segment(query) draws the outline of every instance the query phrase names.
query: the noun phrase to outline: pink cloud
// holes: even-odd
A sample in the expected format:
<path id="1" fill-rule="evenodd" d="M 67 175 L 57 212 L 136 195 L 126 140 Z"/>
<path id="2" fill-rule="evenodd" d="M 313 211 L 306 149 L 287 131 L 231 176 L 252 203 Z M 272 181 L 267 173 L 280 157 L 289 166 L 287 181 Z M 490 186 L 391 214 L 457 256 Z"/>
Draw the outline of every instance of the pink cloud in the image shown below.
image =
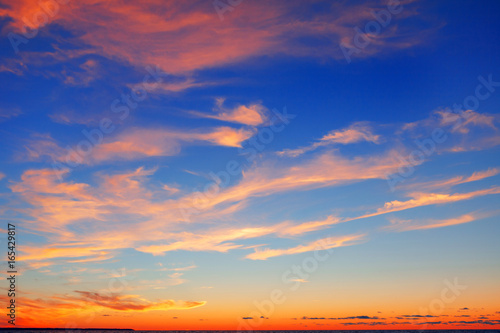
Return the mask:
<path id="1" fill-rule="evenodd" d="M 138 66 L 157 64 L 167 73 L 188 73 L 198 69 L 211 68 L 236 62 L 256 56 L 282 54 L 296 56 L 343 59 L 343 55 L 338 46 L 340 42 L 351 43 L 356 33 L 353 27 L 363 27 L 365 23 L 374 19 L 372 11 L 384 8 L 382 4 L 367 3 L 352 5 L 333 3 L 321 13 L 313 13 L 308 4 L 300 1 L 290 1 L 285 4 L 278 1 L 248 1 L 226 15 L 222 22 L 219 18 L 212 3 L 193 0 L 180 2 L 152 0 L 140 4 L 120 1 L 87 0 L 59 5 L 58 13 L 49 16 L 47 24 L 55 23 L 72 32 L 71 42 L 111 59 L 116 59 Z M 371 36 L 371 45 L 354 56 L 362 58 L 413 47 L 422 43 L 422 31 L 421 27 L 412 34 L 410 26 L 403 35 L 398 24 L 393 24 L 376 36 Z M 6 4 L 0 10 L 0 15 L 11 18 L 10 27 L 22 33 L 26 23 L 29 27 L 43 29 L 44 23 L 32 19 L 36 14 L 44 12 L 36 0 L 20 0 Z M 298 42 L 306 37 L 319 37 L 325 41 L 321 48 L 314 47 Z M 393 20 L 403 20 L 416 15 L 414 10 L 409 9 L 393 17 Z M 413 6 L 405 2 L 406 7 Z"/>

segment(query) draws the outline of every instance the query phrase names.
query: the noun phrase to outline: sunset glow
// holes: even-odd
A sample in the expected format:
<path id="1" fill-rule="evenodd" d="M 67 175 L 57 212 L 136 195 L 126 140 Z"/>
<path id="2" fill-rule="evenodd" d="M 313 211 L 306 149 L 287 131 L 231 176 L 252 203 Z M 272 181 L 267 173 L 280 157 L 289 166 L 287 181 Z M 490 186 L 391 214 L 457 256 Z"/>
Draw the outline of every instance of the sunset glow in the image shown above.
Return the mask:
<path id="1" fill-rule="evenodd" d="M 500 223 L 500 1 L 388 1 L 129 0 L 0 0 L 1 34 L 1 78 L 0 135 L 2 139 L 0 178 L 2 269 L 2 328 L 129 328 L 137 330 L 201 330 L 496 329 L 500 328 Z"/>

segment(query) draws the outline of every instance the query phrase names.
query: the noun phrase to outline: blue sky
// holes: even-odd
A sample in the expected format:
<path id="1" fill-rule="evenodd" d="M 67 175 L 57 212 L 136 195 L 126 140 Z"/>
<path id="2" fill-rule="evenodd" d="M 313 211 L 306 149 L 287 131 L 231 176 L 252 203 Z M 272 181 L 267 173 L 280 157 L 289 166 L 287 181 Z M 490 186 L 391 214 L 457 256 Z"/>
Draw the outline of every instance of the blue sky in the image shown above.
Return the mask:
<path id="1" fill-rule="evenodd" d="M 496 1 L 387 2 L 367 1 L 216 2 L 198 1 L 175 2 L 147 1 L 140 5 L 125 1 L 35 2 L 24 0 L 14 4 L 0 1 L 1 33 L 1 78 L 0 135 L 2 139 L 0 184 L 3 220 L 18 227 L 22 312 L 20 326 L 132 327 L 139 329 L 200 328 L 235 329 L 241 325 L 258 329 L 374 327 L 413 328 L 420 324 L 440 328 L 488 327 L 499 324 L 498 311 L 493 295 L 498 294 L 498 229 L 500 88 L 499 5 Z M 265 299 L 273 288 L 287 289 L 297 286 L 269 315 L 257 316 L 255 302 Z M 315 259 L 317 266 L 305 277 L 283 278 L 289 268 Z M 468 287 L 452 301 L 444 302 L 442 289 L 456 278 Z M 436 301 L 446 307 L 429 310 L 432 317 L 405 319 Z M 384 12 L 391 20 L 383 27 L 374 17 Z M 329 258 L 324 263 L 317 260 L 318 246 Z M 370 24 L 380 30 L 368 32 Z M 109 287 L 118 280 L 120 288 Z"/>

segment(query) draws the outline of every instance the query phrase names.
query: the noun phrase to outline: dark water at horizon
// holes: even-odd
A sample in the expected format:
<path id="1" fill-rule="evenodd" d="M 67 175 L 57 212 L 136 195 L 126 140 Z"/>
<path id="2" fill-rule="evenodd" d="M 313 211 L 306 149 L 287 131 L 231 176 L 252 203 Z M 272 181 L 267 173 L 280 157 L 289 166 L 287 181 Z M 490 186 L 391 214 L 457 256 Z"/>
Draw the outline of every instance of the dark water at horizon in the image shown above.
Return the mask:
<path id="1" fill-rule="evenodd" d="M 43 329 L 14 329 L 0 328 L 1 332 L 43 333 L 113 333 L 124 333 L 128 332 L 133 333 L 184 333 L 188 332 L 193 333 L 243 333 L 247 332 L 264 333 L 326 333 L 330 332 L 341 333 L 406 333 L 404 332 L 413 333 L 483 333 L 500 333 L 500 329 L 454 329 L 432 330 L 350 330 L 257 330 L 253 331 L 217 330 L 117 330 L 83 329 L 63 330 Z"/>

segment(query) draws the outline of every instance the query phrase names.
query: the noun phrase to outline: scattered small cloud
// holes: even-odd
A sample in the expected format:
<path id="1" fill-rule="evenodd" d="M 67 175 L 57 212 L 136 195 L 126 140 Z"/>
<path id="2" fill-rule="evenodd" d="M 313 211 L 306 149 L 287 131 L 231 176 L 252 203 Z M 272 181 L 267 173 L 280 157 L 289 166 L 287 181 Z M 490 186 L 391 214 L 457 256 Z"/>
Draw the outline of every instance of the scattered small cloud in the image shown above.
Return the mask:
<path id="1" fill-rule="evenodd" d="M 22 112 L 20 109 L 16 108 L 0 108 L 0 123 L 8 120 L 12 118 L 18 117 L 18 116 L 22 114 Z"/>
<path id="2" fill-rule="evenodd" d="M 195 111 L 191 111 L 190 114 L 202 118 L 208 118 L 220 120 L 222 121 L 253 126 L 257 126 L 261 125 L 266 121 L 268 109 L 258 102 L 246 105 L 238 105 L 232 108 L 228 108 L 224 106 L 225 98 L 218 98 L 216 101 L 216 106 L 214 109 L 215 114 L 204 113 Z"/>
<path id="3" fill-rule="evenodd" d="M 295 149 L 286 149 L 276 153 L 281 156 L 297 157 L 307 152 L 315 150 L 320 147 L 333 145 L 334 144 L 343 144 L 343 145 L 361 142 L 371 142 L 376 144 L 380 143 L 381 139 L 380 135 L 374 135 L 371 127 L 367 123 L 359 122 L 353 124 L 347 128 L 339 130 L 333 130 L 309 146 Z"/>

